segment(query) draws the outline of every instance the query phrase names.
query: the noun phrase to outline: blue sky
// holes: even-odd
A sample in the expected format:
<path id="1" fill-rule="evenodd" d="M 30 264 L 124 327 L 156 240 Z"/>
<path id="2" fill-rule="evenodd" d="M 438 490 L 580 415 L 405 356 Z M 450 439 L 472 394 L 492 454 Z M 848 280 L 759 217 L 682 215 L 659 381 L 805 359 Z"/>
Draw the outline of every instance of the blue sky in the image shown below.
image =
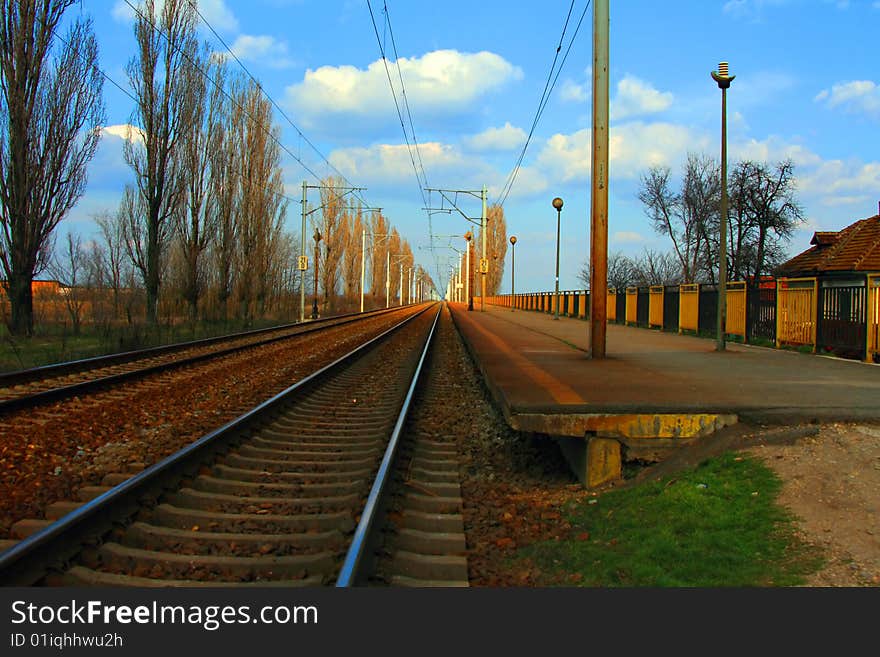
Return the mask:
<path id="1" fill-rule="evenodd" d="M 677 173 L 689 151 L 719 156 L 720 92 L 708 74 L 725 60 L 736 78 L 728 95 L 730 156 L 776 161 L 789 156 L 795 161 L 799 195 L 808 220 L 791 244 L 791 254 L 806 248 L 814 230 L 835 230 L 877 213 L 880 199 L 880 83 L 875 43 L 880 20 L 880 1 L 870 0 L 611 1 L 611 170 L 609 228 L 610 250 L 638 255 L 645 247 L 667 251 L 669 242 L 652 231 L 636 196 L 639 174 L 652 164 L 667 164 Z M 429 246 L 429 221 L 396 112 L 366 0 L 200 0 L 200 11 L 293 122 L 276 115 L 284 145 L 321 177 L 333 172 L 321 155 L 355 185 L 367 188 L 364 199 L 384 212 L 413 247 L 418 262 L 438 275 Z M 430 187 L 489 190 L 490 202 L 497 199 L 530 128 L 572 0 L 533 2 L 388 0 L 387 6 L 425 174 Z M 563 197 L 560 286 L 564 289 L 579 287 L 576 276 L 589 254 L 589 135 L 591 104 L 592 11 L 590 7 L 530 144 L 517 179 L 504 205 L 509 234 L 517 234 L 517 290 L 553 289 L 556 217 L 550 202 L 555 195 Z M 115 209 L 130 172 L 122 160 L 122 129 L 131 119 L 132 100 L 106 82 L 107 131 L 89 171 L 89 190 L 71 214 L 67 227 L 90 233 L 94 212 Z M 125 86 L 124 66 L 134 52 L 131 12 L 123 0 L 83 0 L 81 11 L 94 18 L 103 71 Z M 460 215 L 436 214 L 429 219 L 434 235 L 463 234 L 469 226 Z M 287 194 L 298 200 L 302 181 L 318 182 L 292 158 L 285 157 Z M 394 54 L 381 0 L 371 4 L 389 59 Z M 566 45 L 586 2 L 576 0 L 565 41 Z M 289 208 L 289 228 L 299 232 L 299 204 Z M 479 200 L 462 200 L 465 212 L 479 216 Z M 225 50 L 204 25 L 201 32 L 219 50 Z M 294 124 L 320 152 L 321 157 L 299 135 Z M 440 250 L 441 266 L 453 251 Z M 397 67 L 389 69 L 397 85 Z M 509 288 L 509 269 L 502 289 Z"/>

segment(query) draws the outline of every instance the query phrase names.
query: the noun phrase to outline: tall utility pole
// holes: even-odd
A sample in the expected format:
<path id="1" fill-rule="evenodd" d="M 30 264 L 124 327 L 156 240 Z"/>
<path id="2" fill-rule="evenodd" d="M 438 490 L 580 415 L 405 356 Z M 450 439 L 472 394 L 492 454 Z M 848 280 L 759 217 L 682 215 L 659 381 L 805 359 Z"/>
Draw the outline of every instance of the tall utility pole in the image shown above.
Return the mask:
<path id="1" fill-rule="evenodd" d="M 307 210 L 307 183 L 303 180 L 302 187 L 302 200 L 301 204 L 302 208 L 301 245 L 300 255 L 298 265 L 298 269 L 301 273 L 300 317 L 300 322 L 305 321 L 305 278 L 308 267 L 308 259 L 306 255 L 306 237 L 305 233 Z"/>
<path id="2" fill-rule="evenodd" d="M 721 134 L 721 207 L 719 241 L 719 273 L 717 315 L 717 332 L 716 351 L 726 351 L 726 293 L 727 271 L 727 233 L 728 211 L 727 176 L 727 145 L 726 112 L 727 108 L 726 97 L 727 90 L 735 77 L 729 75 L 728 62 L 720 62 L 717 72 L 712 71 L 711 76 L 717 83 L 722 93 Z"/>
<path id="3" fill-rule="evenodd" d="M 609 0 L 593 0 L 593 81 L 591 189 L 591 230 L 590 265 L 591 271 L 590 296 L 591 358 L 604 360 L 606 353 L 607 282 L 609 154 Z"/>

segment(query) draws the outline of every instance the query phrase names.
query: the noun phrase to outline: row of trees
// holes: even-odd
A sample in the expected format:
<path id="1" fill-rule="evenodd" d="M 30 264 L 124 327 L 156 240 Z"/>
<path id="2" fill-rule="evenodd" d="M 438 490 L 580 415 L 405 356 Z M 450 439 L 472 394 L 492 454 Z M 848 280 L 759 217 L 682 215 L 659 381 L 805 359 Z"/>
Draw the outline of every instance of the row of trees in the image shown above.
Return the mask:
<path id="1" fill-rule="evenodd" d="M 672 250 L 668 257 L 647 251 L 641 260 L 642 265 L 653 265 L 654 272 L 669 272 L 670 282 L 715 283 L 719 269 L 719 237 L 721 188 L 720 166 L 712 157 L 690 154 L 686 160 L 679 190 L 673 188 L 670 167 L 652 167 L 641 177 L 638 195 L 655 230 L 670 239 Z M 729 210 L 728 215 L 727 274 L 728 280 L 755 280 L 770 273 L 785 260 L 787 245 L 798 225 L 804 222 L 803 210 L 796 198 L 793 161 L 785 160 L 774 165 L 748 160 L 733 163 L 728 178 Z M 649 274 L 638 262 L 633 267 L 634 273 Z"/>
<path id="2" fill-rule="evenodd" d="M 76 328 L 88 307 L 97 319 L 142 316 L 152 325 L 161 313 L 225 320 L 231 315 L 246 321 L 277 312 L 297 294 L 305 278 L 296 268 L 300 237 L 283 229 L 290 203 L 284 192 L 279 135 L 270 103 L 255 80 L 230 69 L 225 58 L 197 39 L 197 8 L 191 0 L 141 0 L 133 26 L 137 52 L 125 69 L 135 103 L 124 145 L 124 159 L 133 172 L 133 183 L 126 186 L 118 209 L 97 215 L 99 238 L 90 241 L 72 233 L 55 253 L 54 230 L 84 192 L 87 164 L 95 153 L 105 118 L 97 46 L 90 21 L 78 18 L 58 44 L 52 39 L 66 10 L 76 0 L 0 0 L 0 88 L 2 92 L 0 144 L 0 256 L 11 315 L 10 332 L 29 336 L 33 331 L 32 279 L 47 269 L 69 289 L 65 300 Z M 322 236 L 317 266 L 325 311 L 334 311 L 338 292 L 352 299 L 360 289 L 361 243 L 365 229 L 369 233 L 373 294 L 384 296 L 386 254 L 393 254 L 395 267 L 408 273 L 414 266 L 412 250 L 383 215 L 346 207 L 341 180 L 329 178 L 321 182 L 321 203 L 311 225 Z M 399 295 L 400 277 L 392 277 L 392 296 Z"/>
<path id="3" fill-rule="evenodd" d="M 646 248 L 640 256 L 627 256 L 619 252 L 610 254 L 608 260 L 608 285 L 619 289 L 635 286 L 693 283 L 715 283 L 719 270 L 719 237 L 721 189 L 720 166 L 711 157 L 689 154 L 683 170 L 679 188 L 673 186 L 670 167 L 653 167 L 641 176 L 638 195 L 655 231 L 669 238 L 672 249 L 666 253 Z M 804 220 L 803 211 L 796 198 L 793 161 L 787 159 L 774 165 L 748 160 L 734 163 L 728 176 L 729 209 L 728 213 L 727 280 L 756 281 L 774 271 L 786 258 L 787 245 L 796 229 Z M 582 283 L 589 286 L 589 269 L 585 264 L 578 276 Z"/>

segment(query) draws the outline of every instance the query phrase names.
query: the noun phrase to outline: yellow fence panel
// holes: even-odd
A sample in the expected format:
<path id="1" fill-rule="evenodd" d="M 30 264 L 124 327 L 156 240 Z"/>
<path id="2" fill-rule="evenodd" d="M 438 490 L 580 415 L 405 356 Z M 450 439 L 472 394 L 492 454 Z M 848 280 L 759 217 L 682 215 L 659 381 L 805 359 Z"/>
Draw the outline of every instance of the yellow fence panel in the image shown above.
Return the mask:
<path id="1" fill-rule="evenodd" d="M 638 287 L 627 287 L 626 293 L 625 320 L 626 324 L 637 324 L 637 303 Z"/>
<path id="2" fill-rule="evenodd" d="M 588 296 L 586 292 L 581 292 L 579 296 L 578 309 L 578 318 L 586 318 L 587 312 Z"/>
<path id="3" fill-rule="evenodd" d="M 745 339 L 746 329 L 746 283 L 743 281 L 735 281 L 727 283 L 726 302 L 725 330 L 726 334 L 742 336 Z"/>
<path id="4" fill-rule="evenodd" d="M 698 332 L 699 312 L 699 284 L 681 284 L 679 290 L 679 333 L 685 330 Z"/>
<path id="5" fill-rule="evenodd" d="M 815 351 L 816 339 L 817 279 L 813 278 L 785 279 L 781 277 L 778 281 L 777 302 L 777 326 L 776 347 L 783 344 L 802 345 L 812 345 Z"/>
<path id="6" fill-rule="evenodd" d="M 873 361 L 880 362 L 880 275 L 869 275 L 867 282 L 868 305 L 867 310 L 867 343 L 866 360 L 869 362 Z"/>
<path id="7" fill-rule="evenodd" d="M 663 328 L 664 296 L 664 286 L 651 286 L 649 290 L 649 320 L 648 318 L 649 327 Z"/>
<path id="8" fill-rule="evenodd" d="M 609 322 L 617 321 L 616 312 L 616 300 L 617 292 L 615 288 L 608 288 L 606 300 L 606 317 Z"/>

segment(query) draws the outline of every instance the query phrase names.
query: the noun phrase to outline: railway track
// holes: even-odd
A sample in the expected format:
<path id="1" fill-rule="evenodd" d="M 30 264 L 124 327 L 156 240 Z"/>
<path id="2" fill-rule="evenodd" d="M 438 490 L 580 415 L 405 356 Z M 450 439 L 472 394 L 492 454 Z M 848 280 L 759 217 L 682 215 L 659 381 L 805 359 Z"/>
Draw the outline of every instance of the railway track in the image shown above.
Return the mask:
<path id="1" fill-rule="evenodd" d="M 396 449 L 439 315 L 427 308 L 230 423 L 144 471 L 130 477 L 0 555 L 0 583 L 17 585 L 192 586 L 349 585 L 370 582 L 391 479 L 402 480 L 396 469 Z M 427 552 L 438 552 L 426 535 L 418 536 Z M 410 572 L 410 584 L 426 580 Z M 455 503 L 434 492 L 448 506 Z"/>
<path id="2" fill-rule="evenodd" d="M 330 327 L 348 324 L 398 310 L 394 308 L 326 318 L 305 323 L 293 324 L 189 342 L 109 355 L 0 374 L 0 415 L 7 413 L 88 393 L 95 390 L 198 363 L 323 330 Z"/>

